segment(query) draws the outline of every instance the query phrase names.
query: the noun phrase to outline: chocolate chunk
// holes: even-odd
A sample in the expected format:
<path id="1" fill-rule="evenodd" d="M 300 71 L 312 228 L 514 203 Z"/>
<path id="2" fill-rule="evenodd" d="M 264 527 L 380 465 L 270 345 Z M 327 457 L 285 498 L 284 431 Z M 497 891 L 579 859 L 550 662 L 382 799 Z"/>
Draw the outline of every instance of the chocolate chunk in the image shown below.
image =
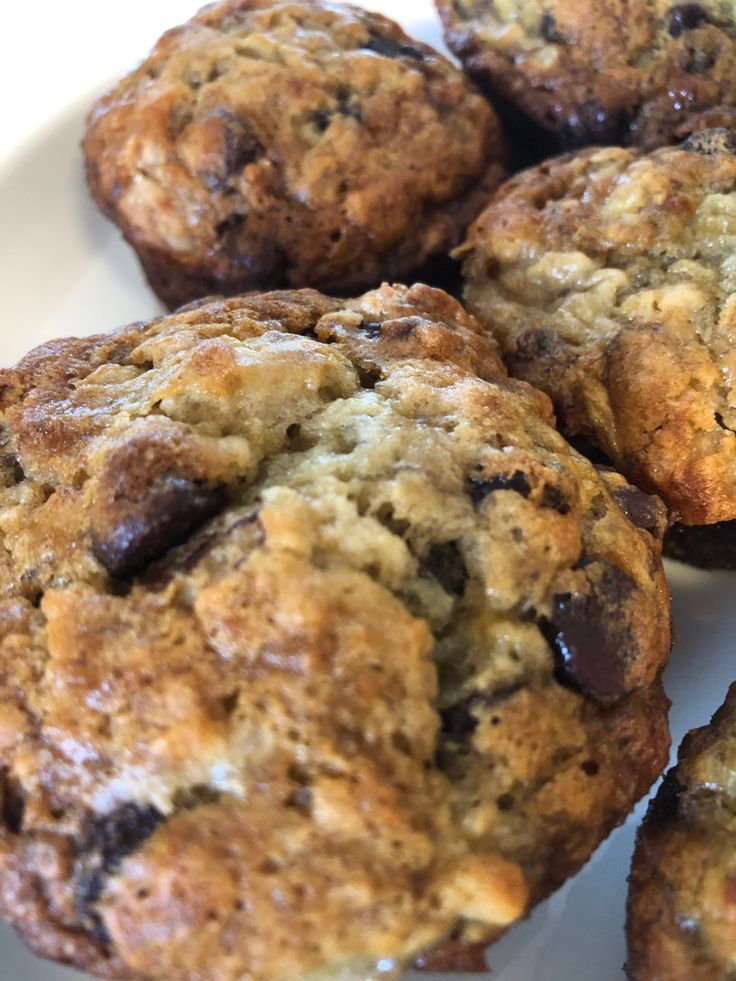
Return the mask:
<path id="1" fill-rule="evenodd" d="M 464 560 L 456 541 L 432 545 L 422 565 L 423 569 L 435 578 L 446 592 L 452 595 L 462 595 L 468 575 Z"/>
<path id="2" fill-rule="evenodd" d="M 25 809 L 26 798 L 19 781 L 6 770 L 0 771 L 0 820 L 5 828 L 12 834 L 17 834 L 21 831 Z"/>
<path id="3" fill-rule="evenodd" d="M 662 511 L 660 503 L 657 497 L 645 493 L 634 487 L 625 487 L 613 491 L 613 496 L 622 509 L 629 520 L 637 527 L 653 534 L 658 531 L 662 517 Z"/>
<path id="4" fill-rule="evenodd" d="M 174 795 L 173 800 L 173 804 L 177 811 L 188 811 L 206 805 L 215 803 L 219 801 L 221 797 L 221 793 L 207 784 L 197 784 L 190 787 L 178 789 Z"/>
<path id="5" fill-rule="evenodd" d="M 144 490 L 140 499 L 124 501 L 113 516 L 112 523 L 101 532 L 98 528 L 93 535 L 93 550 L 96 557 L 113 577 L 126 578 L 139 572 L 174 546 L 183 542 L 191 532 L 219 511 L 227 501 L 225 487 L 211 487 L 202 482 L 176 476 L 168 476 Z"/>
<path id="6" fill-rule="evenodd" d="M 655 796 L 649 804 L 647 818 L 662 823 L 673 821 L 677 818 L 679 801 L 681 795 L 685 788 L 679 781 L 677 777 L 677 771 L 674 766 L 665 775 Z"/>
<path id="7" fill-rule="evenodd" d="M 81 852 L 94 852 L 100 855 L 102 871 L 109 873 L 117 868 L 125 857 L 138 848 L 156 829 L 166 818 L 155 806 L 128 802 L 108 814 L 94 817 L 88 822 L 81 848 Z"/>
<path id="8" fill-rule="evenodd" d="M 731 153 L 736 153 L 736 132 L 724 127 L 704 130 L 691 134 L 681 145 L 682 149 L 699 153 L 703 155 L 713 155 L 726 152 Z"/>
<path id="9" fill-rule="evenodd" d="M 559 593 L 553 597 L 551 619 L 540 621 L 540 628 L 553 649 L 555 660 L 555 676 L 560 683 L 593 697 L 616 698 L 626 694 L 626 664 L 633 651 L 635 642 L 625 616 L 624 603 L 635 587 L 634 581 L 619 568 L 608 565 L 598 581 L 590 583 L 591 591 L 586 594 Z"/>
<path id="10" fill-rule="evenodd" d="M 352 118 L 359 122 L 365 122 L 363 111 L 361 106 L 355 102 L 355 95 L 348 92 L 342 92 L 338 100 L 337 113 L 342 116 L 348 118 Z"/>
<path id="11" fill-rule="evenodd" d="M 708 16 L 701 6 L 695 3 L 686 3 L 671 7 L 668 13 L 669 20 L 668 25 L 669 34 L 674 38 L 678 38 L 682 33 L 696 28 L 708 21 Z"/>
<path id="12" fill-rule="evenodd" d="M 401 57 L 407 57 L 423 63 L 426 59 L 424 53 L 413 45 L 399 42 L 393 39 L 371 34 L 370 40 L 362 47 L 382 56 L 393 59 Z"/>
<path id="13" fill-rule="evenodd" d="M 473 699 L 465 699 L 453 706 L 440 710 L 442 736 L 453 741 L 461 741 L 474 732 L 478 724 L 478 719 L 471 713 L 470 709 L 473 703 Z"/>
<path id="14" fill-rule="evenodd" d="M 177 153 L 191 172 L 196 174 L 209 190 L 215 191 L 223 188 L 227 180 L 263 153 L 263 148 L 250 124 L 229 110 L 220 107 L 191 121 L 183 130 L 177 142 Z"/>
<path id="15" fill-rule="evenodd" d="M 380 336 L 382 328 L 382 323 L 378 321 L 370 321 L 363 319 L 360 324 L 358 329 L 365 333 L 371 337 L 376 337 Z"/>
<path id="16" fill-rule="evenodd" d="M 465 486 L 466 492 L 476 506 L 492 493 L 501 490 L 512 490 L 527 499 L 531 491 L 531 486 L 527 475 L 520 470 L 516 470 L 511 474 L 500 474 L 486 478 L 470 476 L 466 479 Z"/>
<path id="17" fill-rule="evenodd" d="M 218 534 L 205 534 L 191 544 L 191 548 L 180 549 L 175 555 L 168 554 L 145 570 L 139 581 L 148 589 L 155 591 L 161 591 L 169 584 L 175 575 L 189 573 L 207 556 L 211 553 L 215 546 L 237 530 L 250 525 L 254 525 L 252 547 L 260 545 L 264 540 L 263 529 L 259 522 L 260 507 L 256 507 L 224 530 L 219 530 Z"/>
<path id="18" fill-rule="evenodd" d="M 329 127 L 333 114 L 325 110 L 317 110 L 310 114 L 309 119 L 319 132 L 325 132 Z"/>
<path id="19" fill-rule="evenodd" d="M 548 11 L 544 11 L 542 15 L 540 26 L 540 32 L 543 39 L 550 43 L 563 43 L 564 39 L 557 29 L 557 22 L 554 14 Z"/>
<path id="20" fill-rule="evenodd" d="M 79 858 L 76 898 L 77 909 L 93 939 L 107 950 L 111 944 L 111 939 L 98 913 L 94 908 L 104 889 L 107 877 L 117 869 L 125 857 L 137 849 L 156 829 L 165 819 L 163 814 L 153 806 L 130 802 L 122 805 L 109 814 L 91 819 L 78 846 Z"/>
<path id="21" fill-rule="evenodd" d="M 510 698 L 520 690 L 522 685 L 518 683 L 499 688 L 491 692 L 475 691 L 467 695 L 454 705 L 440 710 L 440 715 L 442 720 L 441 733 L 444 738 L 454 741 L 461 741 L 466 737 L 474 732 L 477 727 L 481 715 L 488 715 L 489 710 Z M 498 721 L 491 716 L 492 723 Z"/>
<path id="22" fill-rule="evenodd" d="M 523 362 L 543 359 L 554 351 L 557 343 L 553 336 L 540 328 L 529 328 L 519 336 L 514 354 L 514 360 Z"/>
<path id="23" fill-rule="evenodd" d="M 244 223 L 246 216 L 241 213 L 234 213 L 225 218 L 215 226 L 215 232 L 218 237 L 223 238 L 233 231 L 237 231 Z"/>
<path id="24" fill-rule="evenodd" d="M 329 127 L 336 114 L 348 118 L 352 118 L 359 122 L 364 122 L 364 117 L 362 108 L 353 101 L 354 97 L 348 92 L 344 92 L 339 95 L 337 104 L 334 109 L 323 109 L 317 110 L 310 114 L 310 118 L 313 124 L 321 133 L 326 131 Z"/>
<path id="25" fill-rule="evenodd" d="M 557 511 L 560 515 L 567 515 L 571 509 L 570 503 L 562 490 L 554 485 L 550 484 L 545 484 L 543 490 L 540 505 L 544 508 Z"/>

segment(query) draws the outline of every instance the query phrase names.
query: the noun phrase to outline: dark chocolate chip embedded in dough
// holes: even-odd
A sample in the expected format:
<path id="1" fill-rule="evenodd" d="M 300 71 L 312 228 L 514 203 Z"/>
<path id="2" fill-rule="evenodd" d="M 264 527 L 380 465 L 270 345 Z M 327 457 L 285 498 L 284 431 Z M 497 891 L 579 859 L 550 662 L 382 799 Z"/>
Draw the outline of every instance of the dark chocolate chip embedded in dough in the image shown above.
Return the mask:
<path id="1" fill-rule="evenodd" d="M 183 542 L 191 532 L 223 508 L 228 498 L 224 487 L 211 487 L 202 482 L 176 476 L 168 476 L 144 490 L 140 499 L 124 503 L 113 515 L 110 525 L 104 529 L 96 528 L 93 534 L 93 550 L 96 557 L 113 577 L 126 578 L 139 572 L 174 546 Z"/>
<path id="2" fill-rule="evenodd" d="M 183 130 L 177 144 L 179 156 L 190 170 L 196 174 L 210 191 L 222 190 L 227 180 L 263 153 L 263 147 L 249 123 L 231 111 L 220 107 L 206 114 L 196 117 Z"/>
<path id="3" fill-rule="evenodd" d="M 102 861 L 101 866 L 103 871 L 110 872 L 117 868 L 125 857 L 134 851 L 148 838 L 165 819 L 163 815 L 155 806 L 133 802 L 126 802 L 110 813 L 92 818 L 87 824 L 81 850 L 98 853 Z"/>
<path id="4" fill-rule="evenodd" d="M 626 663 L 633 654 L 634 639 L 624 615 L 624 603 L 636 584 L 622 570 L 610 565 L 596 582 L 590 584 L 591 592 L 584 594 L 568 593 L 558 594 L 553 597 L 551 618 L 539 625 L 553 649 L 556 665 L 556 678 L 562 683 L 593 697 L 616 698 L 626 694 Z"/>
<path id="5" fill-rule="evenodd" d="M 362 47 L 382 56 L 393 59 L 401 57 L 407 57 L 423 63 L 426 59 L 424 53 L 413 45 L 399 42 L 393 39 L 376 35 L 372 35 L 367 43 Z"/>
<path id="6" fill-rule="evenodd" d="M 695 29 L 708 21 L 707 12 L 698 4 L 692 3 L 674 5 L 668 12 L 668 32 L 673 38 L 677 38 L 684 32 Z"/>
<path id="7" fill-rule="evenodd" d="M 540 32 L 543 39 L 551 43 L 560 43 L 564 40 L 558 30 L 555 15 L 548 11 L 544 11 L 540 23 Z"/>
<path id="8" fill-rule="evenodd" d="M 662 513 L 662 506 L 657 498 L 641 491 L 634 487 L 626 487 L 613 490 L 613 496 L 631 523 L 641 529 L 654 533 L 659 529 Z"/>
<path id="9" fill-rule="evenodd" d="M 510 474 L 500 474 L 489 477 L 480 477 L 470 476 L 466 479 L 465 490 L 475 505 L 479 504 L 491 493 L 502 490 L 512 490 L 527 499 L 531 491 L 531 485 L 527 475 L 519 469 Z"/>
<path id="10" fill-rule="evenodd" d="M 133 852 L 147 839 L 166 818 L 155 806 L 131 802 L 127 802 L 108 814 L 94 817 L 88 822 L 77 848 L 79 855 L 79 872 L 76 888 L 76 906 L 81 917 L 85 920 L 92 939 L 106 949 L 111 946 L 111 939 L 95 906 L 105 887 L 108 876 L 116 871 L 125 857 Z"/>
<path id="11" fill-rule="evenodd" d="M 376 337 L 380 336 L 382 329 L 382 323 L 378 321 L 371 321 L 363 319 L 357 328 L 371 337 Z"/>
<path id="12" fill-rule="evenodd" d="M 461 741 L 474 732 L 478 724 L 478 719 L 470 710 L 473 703 L 471 699 L 464 699 L 460 702 L 440 711 L 442 737 L 455 741 Z"/>
<path id="13" fill-rule="evenodd" d="M 6 770 L 2 770 L 0 774 L 0 819 L 4 827 L 12 834 L 17 834 L 21 831 L 25 810 L 26 798 L 19 781 Z"/>
<path id="14" fill-rule="evenodd" d="M 569 500 L 562 490 L 554 485 L 550 484 L 545 484 L 543 490 L 540 503 L 542 508 L 553 510 L 564 516 L 570 512 L 571 508 Z"/>
<path id="15" fill-rule="evenodd" d="M 422 565 L 423 569 L 436 578 L 445 591 L 453 595 L 462 595 L 468 575 L 464 560 L 456 542 L 447 542 L 432 545 Z"/>

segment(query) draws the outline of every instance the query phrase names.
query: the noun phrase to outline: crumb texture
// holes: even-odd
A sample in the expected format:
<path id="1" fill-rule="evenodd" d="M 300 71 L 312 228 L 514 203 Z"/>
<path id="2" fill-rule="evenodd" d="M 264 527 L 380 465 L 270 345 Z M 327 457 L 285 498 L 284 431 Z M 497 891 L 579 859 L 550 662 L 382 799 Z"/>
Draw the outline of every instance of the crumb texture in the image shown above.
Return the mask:
<path id="1" fill-rule="evenodd" d="M 554 431 L 548 397 L 505 375 L 495 344 L 453 299 L 426 286 L 384 288 L 343 302 L 309 291 L 262 294 L 196 305 L 169 317 L 97 337 L 49 343 L 0 375 L 2 438 L 0 506 L 0 909 L 36 950 L 108 977 L 173 981 L 363 977 L 379 959 L 401 964 L 440 944 L 436 963 L 477 963 L 477 944 L 491 938 L 576 870 L 653 781 L 667 754 L 666 702 L 658 678 L 669 649 L 669 607 L 660 558 L 664 509 L 613 473 L 599 473 Z"/>
<path id="2" fill-rule="evenodd" d="M 461 72 L 431 48 L 408 37 L 395 22 L 357 7 L 310 0 L 228 0 L 206 8 L 190 21 L 164 34 L 148 58 L 91 109 L 84 143 L 88 182 L 99 207 L 118 225 L 137 252 L 154 289 L 172 307 L 204 295 L 278 286 L 313 286 L 347 292 L 377 285 L 385 278 L 402 279 L 454 245 L 502 177 L 503 140 L 492 109 Z"/>
<path id="3" fill-rule="evenodd" d="M 734 336 L 736 329 L 736 153 L 736 135 L 730 130 L 712 130 L 692 138 L 679 148 L 666 148 L 650 154 L 621 148 L 591 149 L 553 160 L 517 176 L 503 186 L 471 229 L 463 247 L 465 295 L 471 309 L 500 341 L 511 372 L 543 388 L 553 399 L 563 432 L 582 436 L 607 454 L 628 478 L 648 490 L 659 494 L 685 525 L 704 524 L 736 518 L 736 398 Z"/>
<path id="4" fill-rule="evenodd" d="M 629 946 L 628 974 L 632 981 L 725 981 L 736 977 L 736 852 L 734 848 L 736 801 L 734 778 L 736 767 L 736 685 L 732 685 L 723 706 L 717 711 L 709 724 L 688 734 L 680 749 L 677 765 L 665 777 L 640 829 L 631 873 L 627 929 Z"/>

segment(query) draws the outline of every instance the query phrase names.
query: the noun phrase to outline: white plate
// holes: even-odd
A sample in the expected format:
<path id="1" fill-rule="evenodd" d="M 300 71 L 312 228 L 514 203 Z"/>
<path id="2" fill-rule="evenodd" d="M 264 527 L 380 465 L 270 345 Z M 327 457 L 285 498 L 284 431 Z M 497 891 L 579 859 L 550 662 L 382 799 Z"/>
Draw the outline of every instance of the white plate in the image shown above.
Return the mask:
<path id="1" fill-rule="evenodd" d="M 3 259 L 0 269 L 3 327 L 0 339 L 0 364 L 11 364 L 30 347 L 55 336 L 95 332 L 157 314 L 161 308 L 146 287 L 133 256 L 113 228 L 96 213 L 84 189 L 78 143 L 89 96 L 50 121 L 0 165 L 0 212 L 3 235 Z M 625 954 L 623 930 L 626 883 L 634 832 L 645 806 L 641 804 L 632 818 L 599 849 L 585 870 L 491 949 L 495 981 L 620 981 Z M 704 723 L 721 702 L 728 685 L 736 676 L 732 637 L 736 636 L 736 577 L 727 573 L 703 573 L 670 563 L 677 640 L 664 683 L 673 703 L 671 722 L 675 746 L 688 728 Z M 6 927 L 0 927 L 0 981 L 80 981 L 84 975 L 34 959 Z M 413 35 L 439 46 L 439 27 L 428 0 L 383 0 L 372 5 L 398 18 Z M 134 5 L 140 20 L 140 55 L 144 53 L 161 24 L 148 29 L 161 9 L 147 14 L 143 3 Z M 191 0 L 181 0 L 181 18 L 190 14 Z M 110 67 L 120 63 L 115 50 L 111 50 Z M 115 43 L 109 33 L 94 43 Z M 414 981 L 429 976 L 410 975 Z"/>

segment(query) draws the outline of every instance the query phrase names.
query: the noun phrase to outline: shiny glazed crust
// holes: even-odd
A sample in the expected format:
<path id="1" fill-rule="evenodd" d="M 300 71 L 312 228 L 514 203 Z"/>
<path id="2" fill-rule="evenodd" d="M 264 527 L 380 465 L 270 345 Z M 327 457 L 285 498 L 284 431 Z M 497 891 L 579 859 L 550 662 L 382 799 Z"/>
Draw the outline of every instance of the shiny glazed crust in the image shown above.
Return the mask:
<path id="1" fill-rule="evenodd" d="M 437 946 L 428 963 L 468 963 L 474 946 L 493 937 L 576 870 L 647 789 L 668 756 L 667 704 L 658 679 L 669 649 L 669 602 L 660 559 L 663 507 L 611 472 L 599 473 L 553 430 L 549 399 L 505 374 L 494 343 L 454 300 L 425 286 L 384 288 L 344 302 L 310 291 L 261 294 L 195 305 L 169 317 L 96 337 L 52 342 L 0 374 L 2 409 L 0 600 L 0 909 L 36 951 L 107 977 L 173 981 L 363 977 L 380 958 L 400 965 Z"/>
<path id="2" fill-rule="evenodd" d="M 172 307 L 212 292 L 227 293 L 278 286 L 312 286 L 346 292 L 376 285 L 384 278 L 403 279 L 455 245 L 502 177 L 503 143 L 493 110 L 460 72 L 430 47 L 408 37 L 394 22 L 354 6 L 307 0 L 227 0 L 204 9 L 189 22 L 166 33 L 143 63 L 91 109 L 84 142 L 88 181 L 96 202 L 136 249 L 153 289 Z"/>

